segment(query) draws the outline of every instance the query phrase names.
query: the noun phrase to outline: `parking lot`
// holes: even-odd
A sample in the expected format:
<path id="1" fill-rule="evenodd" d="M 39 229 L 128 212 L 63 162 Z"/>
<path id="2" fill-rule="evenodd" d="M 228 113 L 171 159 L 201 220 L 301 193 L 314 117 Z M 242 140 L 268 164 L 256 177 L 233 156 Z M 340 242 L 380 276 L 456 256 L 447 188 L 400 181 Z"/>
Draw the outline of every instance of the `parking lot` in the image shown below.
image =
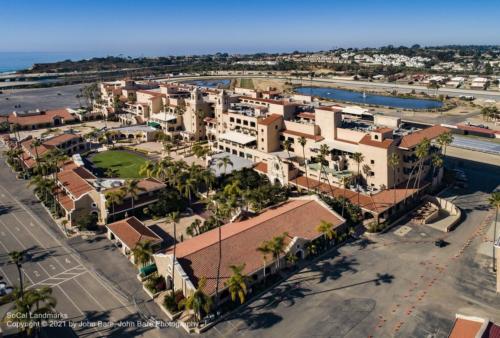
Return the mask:
<path id="1" fill-rule="evenodd" d="M 495 291 L 495 280 L 490 268 L 491 260 L 478 249 L 490 240 L 487 235 L 494 215 L 486 201 L 488 194 L 500 180 L 499 174 L 494 168 L 468 161 L 463 168 L 470 180 L 468 189 L 450 189 L 444 194 L 465 212 L 465 221 L 454 231 L 446 234 L 426 226 L 403 222 L 385 234 L 367 236 L 343 246 L 323 259 L 287 279 L 276 288 L 252 302 L 230 318 L 219 324 L 206 335 L 220 337 L 244 336 L 262 337 L 447 337 L 456 313 L 472 314 L 500 322 L 500 300 Z M 434 242 L 443 237 L 449 244 L 441 249 Z"/>
<path id="2" fill-rule="evenodd" d="M 39 110 L 70 107 L 78 107 L 80 103 L 76 96 L 84 85 L 78 84 L 79 85 L 58 86 L 54 87 L 30 89 L 11 89 L 1 90 L 4 92 L 0 96 L 0 115 L 6 115 L 14 111 L 21 111 L 41 109 Z M 84 98 L 81 99 L 81 104 L 85 104 Z M 15 105 L 21 105 L 17 109 Z"/>

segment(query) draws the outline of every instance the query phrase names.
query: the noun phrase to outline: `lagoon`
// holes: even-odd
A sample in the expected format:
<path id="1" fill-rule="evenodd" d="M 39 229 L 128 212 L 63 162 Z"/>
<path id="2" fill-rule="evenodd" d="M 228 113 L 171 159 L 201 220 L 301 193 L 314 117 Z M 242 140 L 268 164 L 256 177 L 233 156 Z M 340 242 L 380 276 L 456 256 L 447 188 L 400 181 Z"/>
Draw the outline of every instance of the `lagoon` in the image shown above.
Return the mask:
<path id="1" fill-rule="evenodd" d="M 323 87 L 309 87 L 299 87 L 294 90 L 298 93 L 316 96 L 326 99 L 330 99 L 347 102 L 391 107 L 395 108 L 419 110 L 420 109 L 434 109 L 442 107 L 443 103 L 440 101 L 435 100 L 419 99 L 403 98 L 399 97 L 370 94 L 366 93 L 364 96 L 362 92 Z"/>

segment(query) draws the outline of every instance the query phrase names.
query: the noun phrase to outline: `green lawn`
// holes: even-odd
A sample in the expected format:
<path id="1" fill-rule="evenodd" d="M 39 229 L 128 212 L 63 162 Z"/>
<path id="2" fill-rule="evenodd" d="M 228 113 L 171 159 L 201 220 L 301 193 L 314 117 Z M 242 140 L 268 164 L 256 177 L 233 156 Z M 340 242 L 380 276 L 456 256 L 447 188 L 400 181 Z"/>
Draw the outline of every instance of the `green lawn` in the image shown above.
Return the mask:
<path id="1" fill-rule="evenodd" d="M 108 168 L 112 168 L 117 171 L 118 177 L 123 178 L 137 178 L 142 177 L 138 174 L 140 167 L 147 161 L 142 156 L 137 155 L 130 152 L 118 150 L 109 150 L 96 154 L 91 160 L 95 166 L 104 170 L 105 173 Z"/>

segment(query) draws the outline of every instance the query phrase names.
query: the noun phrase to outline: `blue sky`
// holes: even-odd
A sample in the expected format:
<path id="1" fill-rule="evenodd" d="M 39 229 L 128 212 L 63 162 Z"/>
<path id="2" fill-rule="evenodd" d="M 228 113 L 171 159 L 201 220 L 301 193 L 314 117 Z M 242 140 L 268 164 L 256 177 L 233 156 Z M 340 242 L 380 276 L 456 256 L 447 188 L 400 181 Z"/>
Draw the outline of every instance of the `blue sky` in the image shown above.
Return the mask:
<path id="1" fill-rule="evenodd" d="M 0 0 L 0 51 L 96 52 L 103 54 L 149 55 L 210 53 L 218 51 L 231 53 L 238 52 L 310 50 L 329 49 L 333 47 L 352 47 L 419 44 L 424 45 L 463 44 L 500 44 L 500 7 L 498 0 L 452 1 L 447 0 L 351 1 L 330 0 L 284 1 L 262 0 L 237 1 L 160 0 L 156 1 L 106 0 Z"/>

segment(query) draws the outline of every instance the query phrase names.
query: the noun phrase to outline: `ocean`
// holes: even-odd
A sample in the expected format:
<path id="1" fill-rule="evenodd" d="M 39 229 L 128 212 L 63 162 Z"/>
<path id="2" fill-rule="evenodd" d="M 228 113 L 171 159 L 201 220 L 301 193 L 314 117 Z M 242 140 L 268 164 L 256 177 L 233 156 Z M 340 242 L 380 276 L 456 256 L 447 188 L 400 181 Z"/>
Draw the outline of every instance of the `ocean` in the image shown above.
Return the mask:
<path id="1" fill-rule="evenodd" d="M 96 53 L 74 52 L 76 53 L 40 52 L 0 52 L 0 73 L 9 72 L 13 72 L 29 68 L 35 63 L 47 63 L 61 61 L 69 59 L 74 61 L 100 56 Z"/>

